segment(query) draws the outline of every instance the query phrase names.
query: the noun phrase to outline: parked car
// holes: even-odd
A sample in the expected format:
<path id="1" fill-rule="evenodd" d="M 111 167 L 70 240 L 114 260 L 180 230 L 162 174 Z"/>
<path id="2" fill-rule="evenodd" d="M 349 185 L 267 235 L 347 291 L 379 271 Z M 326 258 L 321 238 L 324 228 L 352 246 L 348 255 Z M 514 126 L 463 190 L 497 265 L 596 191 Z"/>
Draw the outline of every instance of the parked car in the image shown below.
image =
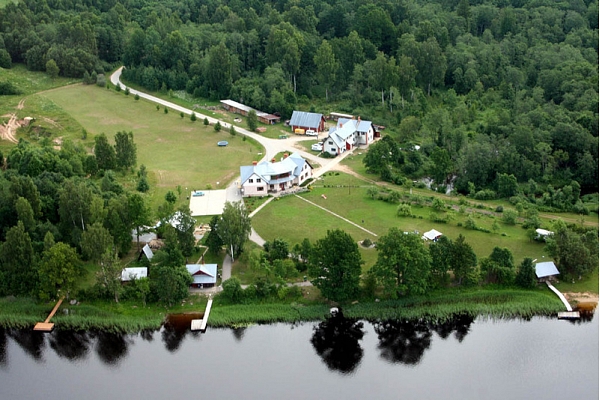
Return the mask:
<path id="1" fill-rule="evenodd" d="M 312 145 L 311 148 L 313 151 L 317 151 L 321 152 L 323 150 L 323 146 L 322 143 L 316 143 Z"/>
<path id="2" fill-rule="evenodd" d="M 308 136 L 318 136 L 318 133 L 314 130 L 306 130 L 306 133 L 304 133 Z"/>

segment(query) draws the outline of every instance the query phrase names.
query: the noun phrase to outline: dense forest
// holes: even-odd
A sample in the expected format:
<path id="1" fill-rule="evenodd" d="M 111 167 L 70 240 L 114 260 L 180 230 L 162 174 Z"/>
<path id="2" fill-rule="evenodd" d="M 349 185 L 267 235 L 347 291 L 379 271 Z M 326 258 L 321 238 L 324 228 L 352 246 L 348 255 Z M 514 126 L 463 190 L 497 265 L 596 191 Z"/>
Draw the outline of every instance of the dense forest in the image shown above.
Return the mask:
<path id="1" fill-rule="evenodd" d="M 388 140 L 375 146 L 368 169 L 397 184 L 429 176 L 440 191 L 449 188 L 481 198 L 512 197 L 514 201 L 542 208 L 586 213 L 590 210 L 580 202 L 580 195 L 598 192 L 598 1 L 583 0 L 557 1 L 539 0 L 371 1 L 323 0 L 257 1 L 200 0 L 168 1 L 136 0 L 112 1 L 27 0 L 8 4 L 0 13 L 0 65 L 5 68 L 14 63 L 25 63 L 29 69 L 75 77 L 94 76 L 123 63 L 126 67 L 124 78 L 150 90 L 185 91 L 194 96 L 215 99 L 230 98 L 288 118 L 295 106 L 322 111 L 346 111 L 385 126 Z"/>

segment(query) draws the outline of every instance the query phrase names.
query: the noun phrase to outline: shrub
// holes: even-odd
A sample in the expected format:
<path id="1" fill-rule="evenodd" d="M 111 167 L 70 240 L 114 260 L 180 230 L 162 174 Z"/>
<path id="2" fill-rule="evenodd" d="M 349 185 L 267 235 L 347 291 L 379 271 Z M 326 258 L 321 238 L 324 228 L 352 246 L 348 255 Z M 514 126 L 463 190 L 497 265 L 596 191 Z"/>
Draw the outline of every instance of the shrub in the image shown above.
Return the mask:
<path id="1" fill-rule="evenodd" d="M 96 78 L 96 85 L 100 87 L 102 87 L 106 86 L 106 79 L 104 74 L 98 74 Z"/>
<path id="2" fill-rule="evenodd" d="M 515 225 L 517 220 L 518 214 L 516 210 L 511 209 L 507 209 L 507 210 L 503 212 L 502 218 L 502 222 L 509 225 Z"/>
<path id="3" fill-rule="evenodd" d="M 504 212 L 503 211 L 503 206 L 499 205 L 501 206 L 497 206 L 495 210 L 495 212 L 500 213 Z"/>
<path id="4" fill-rule="evenodd" d="M 140 98 L 139 94 L 136 93 L 134 97 L 135 100 L 139 100 Z"/>
<path id="5" fill-rule="evenodd" d="M 207 117 L 205 117 L 203 121 L 203 123 L 206 127 L 207 126 L 209 125 L 209 121 Z"/>
<path id="6" fill-rule="evenodd" d="M 474 198 L 478 200 L 491 200 L 496 198 L 496 192 L 492 190 L 488 189 L 484 189 L 475 193 Z"/>
<path id="7" fill-rule="evenodd" d="M 372 245 L 372 241 L 368 238 L 366 238 L 361 242 L 362 246 L 367 247 L 373 246 Z"/>
<path id="8" fill-rule="evenodd" d="M 127 87 L 126 86 L 124 93 L 125 95 L 129 95 L 130 93 L 130 89 Z"/>
<path id="9" fill-rule="evenodd" d="M 413 215 L 412 212 L 411 206 L 408 204 L 400 204 L 397 209 L 397 216 L 402 216 L 409 217 Z"/>
<path id="10" fill-rule="evenodd" d="M 218 132 L 220 131 L 222 127 L 219 121 L 216 121 L 218 122 L 214 125 L 214 129 L 217 133 Z"/>

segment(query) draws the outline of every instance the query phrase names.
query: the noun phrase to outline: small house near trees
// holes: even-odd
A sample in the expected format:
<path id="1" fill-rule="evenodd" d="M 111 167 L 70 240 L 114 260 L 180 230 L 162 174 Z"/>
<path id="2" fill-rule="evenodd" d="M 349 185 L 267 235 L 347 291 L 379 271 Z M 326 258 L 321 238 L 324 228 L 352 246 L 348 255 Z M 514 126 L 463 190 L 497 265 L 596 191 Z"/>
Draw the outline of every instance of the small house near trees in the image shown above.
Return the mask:
<path id="1" fill-rule="evenodd" d="M 293 113 L 289 124 L 291 128 L 292 132 L 299 133 L 303 133 L 309 130 L 313 130 L 318 133 L 319 133 L 325 130 L 325 118 L 322 114 L 306 112 L 298 111 L 293 111 Z"/>
<path id="2" fill-rule="evenodd" d="M 250 166 L 244 166 L 240 167 L 242 193 L 244 197 L 261 196 L 265 196 L 269 194 L 280 194 L 293 187 L 300 185 L 312 177 L 312 166 L 301 156 L 297 153 L 288 156 L 286 153 L 281 161 L 277 162 L 274 159 L 270 162 L 255 163 Z"/>
<path id="3" fill-rule="evenodd" d="M 535 263 L 535 270 L 536 276 L 540 282 L 552 280 L 554 276 L 561 274 L 552 260 L 547 262 Z"/>
<path id="4" fill-rule="evenodd" d="M 187 264 L 186 267 L 187 271 L 192 275 L 193 281 L 191 286 L 195 288 L 207 288 L 214 287 L 216 283 L 217 279 L 217 274 L 218 264 Z"/>
<path id="5" fill-rule="evenodd" d="M 374 140 L 375 129 L 371 121 L 363 121 L 359 116 L 358 119 L 351 119 L 339 118 L 334 127 L 330 128 L 328 136 L 325 140 L 323 150 L 333 156 L 336 156 L 351 150 L 360 145 L 369 146 Z"/>

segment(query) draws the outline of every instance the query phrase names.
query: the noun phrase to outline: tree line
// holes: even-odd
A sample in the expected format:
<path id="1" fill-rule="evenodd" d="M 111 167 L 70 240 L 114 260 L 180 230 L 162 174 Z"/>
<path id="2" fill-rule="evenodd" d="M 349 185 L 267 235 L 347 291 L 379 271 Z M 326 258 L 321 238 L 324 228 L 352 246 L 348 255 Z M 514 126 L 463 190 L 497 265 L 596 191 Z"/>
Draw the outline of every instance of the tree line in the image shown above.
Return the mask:
<path id="1" fill-rule="evenodd" d="M 540 205 L 567 211 L 575 205 L 545 199 L 576 181 L 583 194 L 598 192 L 598 1 L 582 0 L 565 3 L 525 0 L 498 2 L 471 0 L 426 2 L 418 0 L 368 2 L 340 0 L 320 0 L 248 2 L 196 1 L 50 2 L 38 0 L 8 4 L 0 13 L 0 61 L 5 69 L 13 62 L 25 63 L 31 70 L 49 70 L 75 77 L 105 72 L 118 63 L 125 64 L 124 78 L 151 90 L 184 90 L 197 97 L 216 99 L 232 98 L 256 108 L 288 117 L 297 104 L 315 103 L 326 112 L 333 100 L 335 108 L 389 126 L 390 146 L 377 149 L 378 154 L 391 151 L 393 157 L 386 157 L 386 167 L 367 165 L 386 180 L 399 181 L 399 177 L 417 178 L 430 175 L 440 189 L 452 184 L 461 194 L 497 189 L 497 173 L 513 175 L 521 186 L 536 190 L 522 192 Z M 409 151 L 417 143 L 421 151 Z M 394 151 L 391 141 L 403 150 Z"/>

